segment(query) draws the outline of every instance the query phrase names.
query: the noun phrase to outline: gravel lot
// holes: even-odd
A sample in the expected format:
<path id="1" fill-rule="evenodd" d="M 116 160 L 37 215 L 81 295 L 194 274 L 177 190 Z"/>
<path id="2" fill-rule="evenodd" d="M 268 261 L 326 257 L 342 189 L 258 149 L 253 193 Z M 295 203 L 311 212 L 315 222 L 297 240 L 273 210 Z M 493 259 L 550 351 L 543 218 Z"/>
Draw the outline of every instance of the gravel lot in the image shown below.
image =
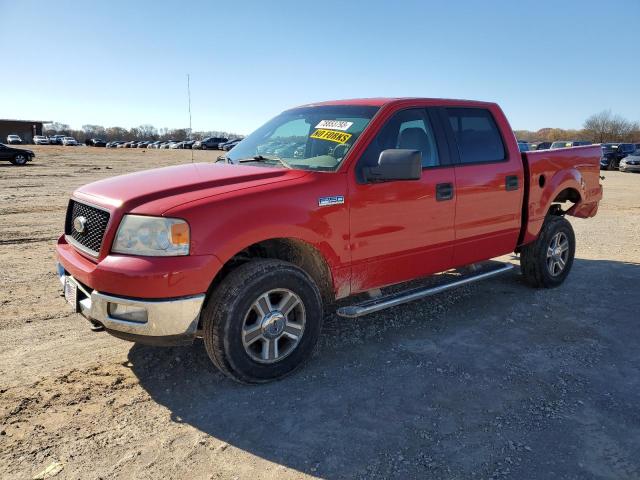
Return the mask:
<path id="1" fill-rule="evenodd" d="M 54 272 L 54 241 L 61 232 L 67 199 L 74 188 L 94 180 L 131 171 L 191 161 L 191 151 L 116 150 L 52 147 L 33 147 L 38 156 L 32 165 L 20 168 L 0 164 L 0 450 L 1 478 L 29 479 L 56 461 L 63 467 L 55 478 L 387 478 L 640 479 L 640 294 L 640 175 L 606 172 L 605 196 L 596 219 L 572 221 L 577 234 L 577 257 L 570 278 L 560 289 L 539 291 L 528 288 L 516 273 L 355 321 L 329 317 L 315 358 L 300 372 L 280 382 L 258 387 L 239 386 L 219 375 L 209 363 L 203 347 L 162 349 L 134 345 L 88 329 L 87 322 L 66 310 Z M 219 153 L 195 151 L 196 162 L 212 159 Z"/>

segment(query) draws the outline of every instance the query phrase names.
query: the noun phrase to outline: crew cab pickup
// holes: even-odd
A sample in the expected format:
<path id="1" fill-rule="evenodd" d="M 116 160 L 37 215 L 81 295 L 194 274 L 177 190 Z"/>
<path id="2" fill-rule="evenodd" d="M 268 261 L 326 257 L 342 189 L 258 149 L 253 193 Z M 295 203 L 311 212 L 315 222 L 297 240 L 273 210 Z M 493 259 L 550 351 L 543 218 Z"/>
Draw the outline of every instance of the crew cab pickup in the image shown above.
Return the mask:
<path id="1" fill-rule="evenodd" d="M 102 180 L 77 189 L 69 202 L 64 233 L 57 242 L 58 271 L 68 303 L 97 327 L 130 341 L 162 345 L 188 344 L 200 336 L 213 363 L 230 378 L 247 383 L 265 382 L 287 375 L 309 358 L 320 334 L 324 313 L 338 305 L 337 315 L 357 317 L 509 270 L 511 262 L 478 270 L 477 264 L 513 252 L 519 253 L 521 273 L 532 286 L 549 288 L 561 285 L 571 270 L 575 251 L 575 236 L 565 214 L 583 218 L 595 216 L 602 193 L 599 177 L 600 145 L 521 153 L 505 115 L 497 104 L 472 101 L 413 98 L 407 99 L 365 99 L 317 103 L 287 110 L 262 126 L 215 162 L 178 165 Z M 467 265 L 471 273 L 447 284 L 421 287 L 419 279 Z"/>

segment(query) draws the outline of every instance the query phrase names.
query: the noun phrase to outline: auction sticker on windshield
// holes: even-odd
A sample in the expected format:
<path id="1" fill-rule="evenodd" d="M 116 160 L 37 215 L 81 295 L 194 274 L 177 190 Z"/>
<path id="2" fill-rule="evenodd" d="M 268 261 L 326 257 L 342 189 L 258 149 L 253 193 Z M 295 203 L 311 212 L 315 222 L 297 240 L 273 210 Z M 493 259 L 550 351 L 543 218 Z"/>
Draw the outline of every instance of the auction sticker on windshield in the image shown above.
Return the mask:
<path id="1" fill-rule="evenodd" d="M 351 138 L 352 134 L 323 129 L 318 129 L 310 135 L 311 138 L 324 140 L 331 141 L 337 143 L 342 144 L 346 142 Z"/>
<path id="2" fill-rule="evenodd" d="M 345 131 L 349 129 L 353 124 L 353 122 L 337 120 L 322 120 L 314 127 L 317 129 L 328 129 Z"/>

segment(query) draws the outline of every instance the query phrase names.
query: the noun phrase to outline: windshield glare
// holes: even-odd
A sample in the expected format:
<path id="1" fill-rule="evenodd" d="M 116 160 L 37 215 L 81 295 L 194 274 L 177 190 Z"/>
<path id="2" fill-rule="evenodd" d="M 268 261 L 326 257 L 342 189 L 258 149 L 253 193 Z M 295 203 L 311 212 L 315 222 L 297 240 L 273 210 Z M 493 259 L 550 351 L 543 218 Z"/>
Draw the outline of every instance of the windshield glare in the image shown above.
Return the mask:
<path id="1" fill-rule="evenodd" d="M 286 111 L 268 122 L 239 143 L 226 154 L 226 158 L 233 163 L 252 161 L 278 166 L 283 164 L 276 159 L 281 159 L 291 168 L 312 170 L 335 171 L 353 145 L 369 123 L 377 111 L 379 107 L 345 105 L 330 106 L 302 107 Z"/>

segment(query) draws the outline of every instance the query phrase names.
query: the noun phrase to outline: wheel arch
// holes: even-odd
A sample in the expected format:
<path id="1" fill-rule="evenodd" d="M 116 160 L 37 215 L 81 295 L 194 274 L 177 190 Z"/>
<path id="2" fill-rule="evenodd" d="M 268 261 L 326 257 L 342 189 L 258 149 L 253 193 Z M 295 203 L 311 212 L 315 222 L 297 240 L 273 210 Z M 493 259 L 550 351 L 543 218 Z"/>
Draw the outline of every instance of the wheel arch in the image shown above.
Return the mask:
<path id="1" fill-rule="evenodd" d="M 527 212 L 526 225 L 518 247 L 535 241 L 541 231 L 544 221 L 549 214 L 565 214 L 572 215 L 575 210 L 580 206 L 583 198 L 583 187 L 584 181 L 579 171 L 574 168 L 561 170 L 546 182 L 541 193 L 537 198 L 532 198 L 528 207 L 524 210 Z M 570 202 L 574 205 L 565 210 L 558 204 Z M 533 192 L 534 187 L 532 182 L 530 188 Z M 533 195 L 532 191 L 529 195 Z"/>
<path id="2" fill-rule="evenodd" d="M 307 273 L 317 285 L 324 303 L 329 305 L 335 301 L 334 285 L 332 271 L 325 257 L 318 248 L 308 242 L 298 238 L 288 237 L 277 237 L 264 239 L 248 245 L 222 261 L 223 265 L 212 281 L 208 293 L 209 294 L 220 284 L 229 273 L 240 265 L 254 259 L 277 259 L 292 263 Z"/>

